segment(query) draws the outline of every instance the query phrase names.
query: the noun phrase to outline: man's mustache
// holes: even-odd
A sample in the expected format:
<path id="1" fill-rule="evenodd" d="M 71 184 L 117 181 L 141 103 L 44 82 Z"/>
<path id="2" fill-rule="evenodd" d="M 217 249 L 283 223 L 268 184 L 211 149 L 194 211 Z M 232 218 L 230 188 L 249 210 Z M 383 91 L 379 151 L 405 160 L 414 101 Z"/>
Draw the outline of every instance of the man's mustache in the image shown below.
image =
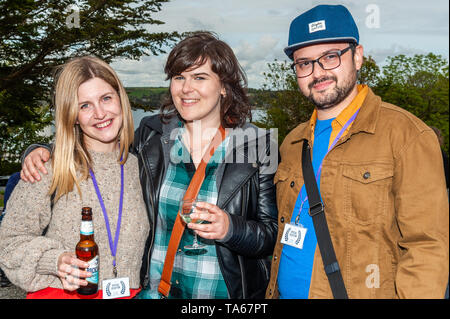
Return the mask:
<path id="1" fill-rule="evenodd" d="M 337 82 L 337 78 L 334 76 L 326 76 L 328 77 L 323 77 L 319 79 L 313 80 L 309 85 L 308 83 L 308 88 L 310 89 L 315 85 L 325 81 L 331 80 Z"/>

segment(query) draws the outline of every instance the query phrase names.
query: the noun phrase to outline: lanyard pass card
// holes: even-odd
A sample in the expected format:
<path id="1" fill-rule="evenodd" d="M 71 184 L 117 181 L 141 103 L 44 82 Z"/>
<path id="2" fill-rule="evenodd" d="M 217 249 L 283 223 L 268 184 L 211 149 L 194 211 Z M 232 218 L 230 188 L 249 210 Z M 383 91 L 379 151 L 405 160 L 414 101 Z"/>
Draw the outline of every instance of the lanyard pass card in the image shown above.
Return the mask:
<path id="1" fill-rule="evenodd" d="M 130 295 L 129 277 L 117 278 L 116 254 L 118 245 L 123 205 L 124 189 L 124 169 L 123 164 L 120 165 L 121 175 L 121 185 L 119 207 L 117 227 L 114 240 L 113 240 L 108 216 L 94 172 L 90 168 L 89 170 L 95 190 L 97 194 L 100 205 L 102 209 L 108 236 L 111 253 L 113 260 L 113 272 L 114 278 L 112 279 L 102 281 L 103 299 L 111 299 L 131 296 Z"/>
<path id="2" fill-rule="evenodd" d="M 107 280 L 103 280 L 102 283 L 103 295 L 103 299 L 112 299 L 116 298 L 129 297 L 130 295 L 130 289 L 129 280 L 128 276 L 123 278 L 115 278 Z"/>
<path id="3" fill-rule="evenodd" d="M 297 225 L 290 223 L 292 224 L 286 224 L 284 230 L 281 240 L 281 243 L 284 244 L 291 246 L 295 248 L 302 249 L 306 234 L 307 230 L 307 229 L 302 226 L 301 224 Z"/>

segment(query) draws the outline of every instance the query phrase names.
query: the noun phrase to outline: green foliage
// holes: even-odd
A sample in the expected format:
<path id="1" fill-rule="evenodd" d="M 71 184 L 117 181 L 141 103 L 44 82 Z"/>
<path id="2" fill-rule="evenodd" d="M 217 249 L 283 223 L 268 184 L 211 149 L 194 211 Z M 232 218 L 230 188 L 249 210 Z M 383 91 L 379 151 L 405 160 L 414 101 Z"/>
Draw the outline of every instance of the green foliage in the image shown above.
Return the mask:
<path id="1" fill-rule="evenodd" d="M 290 63 L 286 62 L 275 61 L 268 64 L 269 72 L 264 74 L 265 80 L 260 97 L 260 103 L 267 107 L 267 112 L 265 117 L 259 122 L 254 122 L 255 125 L 262 127 L 269 127 L 278 128 L 278 135 L 279 143 L 281 143 L 285 136 L 297 125 L 308 120 L 314 108 L 314 106 L 300 93 L 295 76 L 290 67 Z"/>
<path id="2" fill-rule="evenodd" d="M 441 56 L 430 53 L 426 55 L 415 55 L 411 57 L 400 55 L 393 57 L 388 57 L 386 65 L 380 70 L 371 56 L 364 59 L 363 65 L 358 75 L 358 81 L 367 85 L 386 102 L 392 103 L 405 109 L 417 116 L 430 126 L 438 128 L 444 136 L 444 148 L 448 154 L 449 148 L 449 63 Z M 268 63 L 269 73 L 264 73 L 265 81 L 263 88 L 265 95 L 263 102 L 269 106 L 265 119 L 256 124 L 262 127 L 274 127 L 278 128 L 280 143 L 290 131 L 297 125 L 308 120 L 312 113 L 313 107 L 310 103 L 299 91 L 294 73 L 290 71 L 288 61 Z"/>
<path id="3" fill-rule="evenodd" d="M 448 153 L 449 149 L 449 63 L 441 56 L 430 53 L 426 55 L 415 55 L 411 57 L 400 55 L 393 57 L 388 57 L 387 65 L 383 69 L 383 75 L 374 88 L 374 92 L 379 95 L 386 101 L 404 108 L 418 117 L 430 126 L 434 126 L 440 130 L 444 137 L 444 148 Z"/>
<path id="4" fill-rule="evenodd" d="M 43 143 L 49 143 L 52 138 L 52 134 L 43 135 L 43 130 L 51 124 L 53 117 L 49 106 L 41 106 L 41 108 L 37 110 L 38 120 L 25 122 L 21 124 L 8 125 L 6 122 L 0 122 L 0 137 L 1 143 L 0 158 L 2 159 L 0 162 L 0 175 L 7 175 L 18 170 L 17 164 L 20 160 L 20 156 L 29 144 L 34 141 L 39 141 Z"/>
<path id="5" fill-rule="evenodd" d="M 370 56 L 368 57 L 364 57 L 363 60 L 363 64 L 358 74 L 358 79 L 359 83 L 368 85 L 368 86 L 372 88 L 377 86 L 377 85 L 380 80 L 380 69 L 376 64 L 375 60 Z"/>
<path id="6" fill-rule="evenodd" d="M 168 87 L 127 87 L 126 90 L 130 100 L 132 103 L 133 110 L 137 108 L 142 109 L 146 111 L 151 111 L 159 109 L 162 100 L 166 94 L 168 94 Z"/>

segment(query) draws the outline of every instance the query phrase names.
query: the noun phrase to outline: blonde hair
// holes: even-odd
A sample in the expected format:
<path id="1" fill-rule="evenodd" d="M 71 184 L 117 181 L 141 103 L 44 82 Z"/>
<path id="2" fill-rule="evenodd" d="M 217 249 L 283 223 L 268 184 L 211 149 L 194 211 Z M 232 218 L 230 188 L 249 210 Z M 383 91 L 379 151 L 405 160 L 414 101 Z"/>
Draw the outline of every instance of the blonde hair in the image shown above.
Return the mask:
<path id="1" fill-rule="evenodd" d="M 113 87 L 119 95 L 122 112 L 123 122 L 118 135 L 118 141 L 120 141 L 120 148 L 117 162 L 123 164 L 127 161 L 129 147 L 133 141 L 134 135 L 134 127 L 130 104 L 125 90 L 117 75 L 109 65 L 96 57 L 87 56 L 75 58 L 56 69 L 53 101 L 55 108 L 55 119 L 56 135 L 52 158 L 52 167 L 53 175 L 49 193 L 54 195 L 55 202 L 63 195 L 67 194 L 73 190 L 75 184 L 81 197 L 79 182 L 88 178 L 91 165 L 91 159 L 83 139 L 83 133 L 76 123 L 79 109 L 78 100 L 78 89 L 81 84 L 93 78 L 100 78 Z"/>

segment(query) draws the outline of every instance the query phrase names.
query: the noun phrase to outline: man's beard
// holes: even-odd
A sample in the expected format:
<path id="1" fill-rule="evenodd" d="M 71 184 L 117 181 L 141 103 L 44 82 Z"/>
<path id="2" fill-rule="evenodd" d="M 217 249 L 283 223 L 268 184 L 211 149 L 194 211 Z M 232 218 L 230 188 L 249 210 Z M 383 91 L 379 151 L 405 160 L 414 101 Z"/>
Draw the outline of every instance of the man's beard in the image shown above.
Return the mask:
<path id="1" fill-rule="evenodd" d="M 310 91 L 309 95 L 305 95 L 319 110 L 323 110 L 331 108 L 337 105 L 347 98 L 355 86 L 357 78 L 357 72 L 355 72 L 339 87 L 336 76 L 328 76 L 315 80 L 308 85 Z M 329 80 L 335 81 L 336 85 L 332 92 L 317 98 L 314 97 L 311 90 L 313 86 L 317 84 Z"/>

